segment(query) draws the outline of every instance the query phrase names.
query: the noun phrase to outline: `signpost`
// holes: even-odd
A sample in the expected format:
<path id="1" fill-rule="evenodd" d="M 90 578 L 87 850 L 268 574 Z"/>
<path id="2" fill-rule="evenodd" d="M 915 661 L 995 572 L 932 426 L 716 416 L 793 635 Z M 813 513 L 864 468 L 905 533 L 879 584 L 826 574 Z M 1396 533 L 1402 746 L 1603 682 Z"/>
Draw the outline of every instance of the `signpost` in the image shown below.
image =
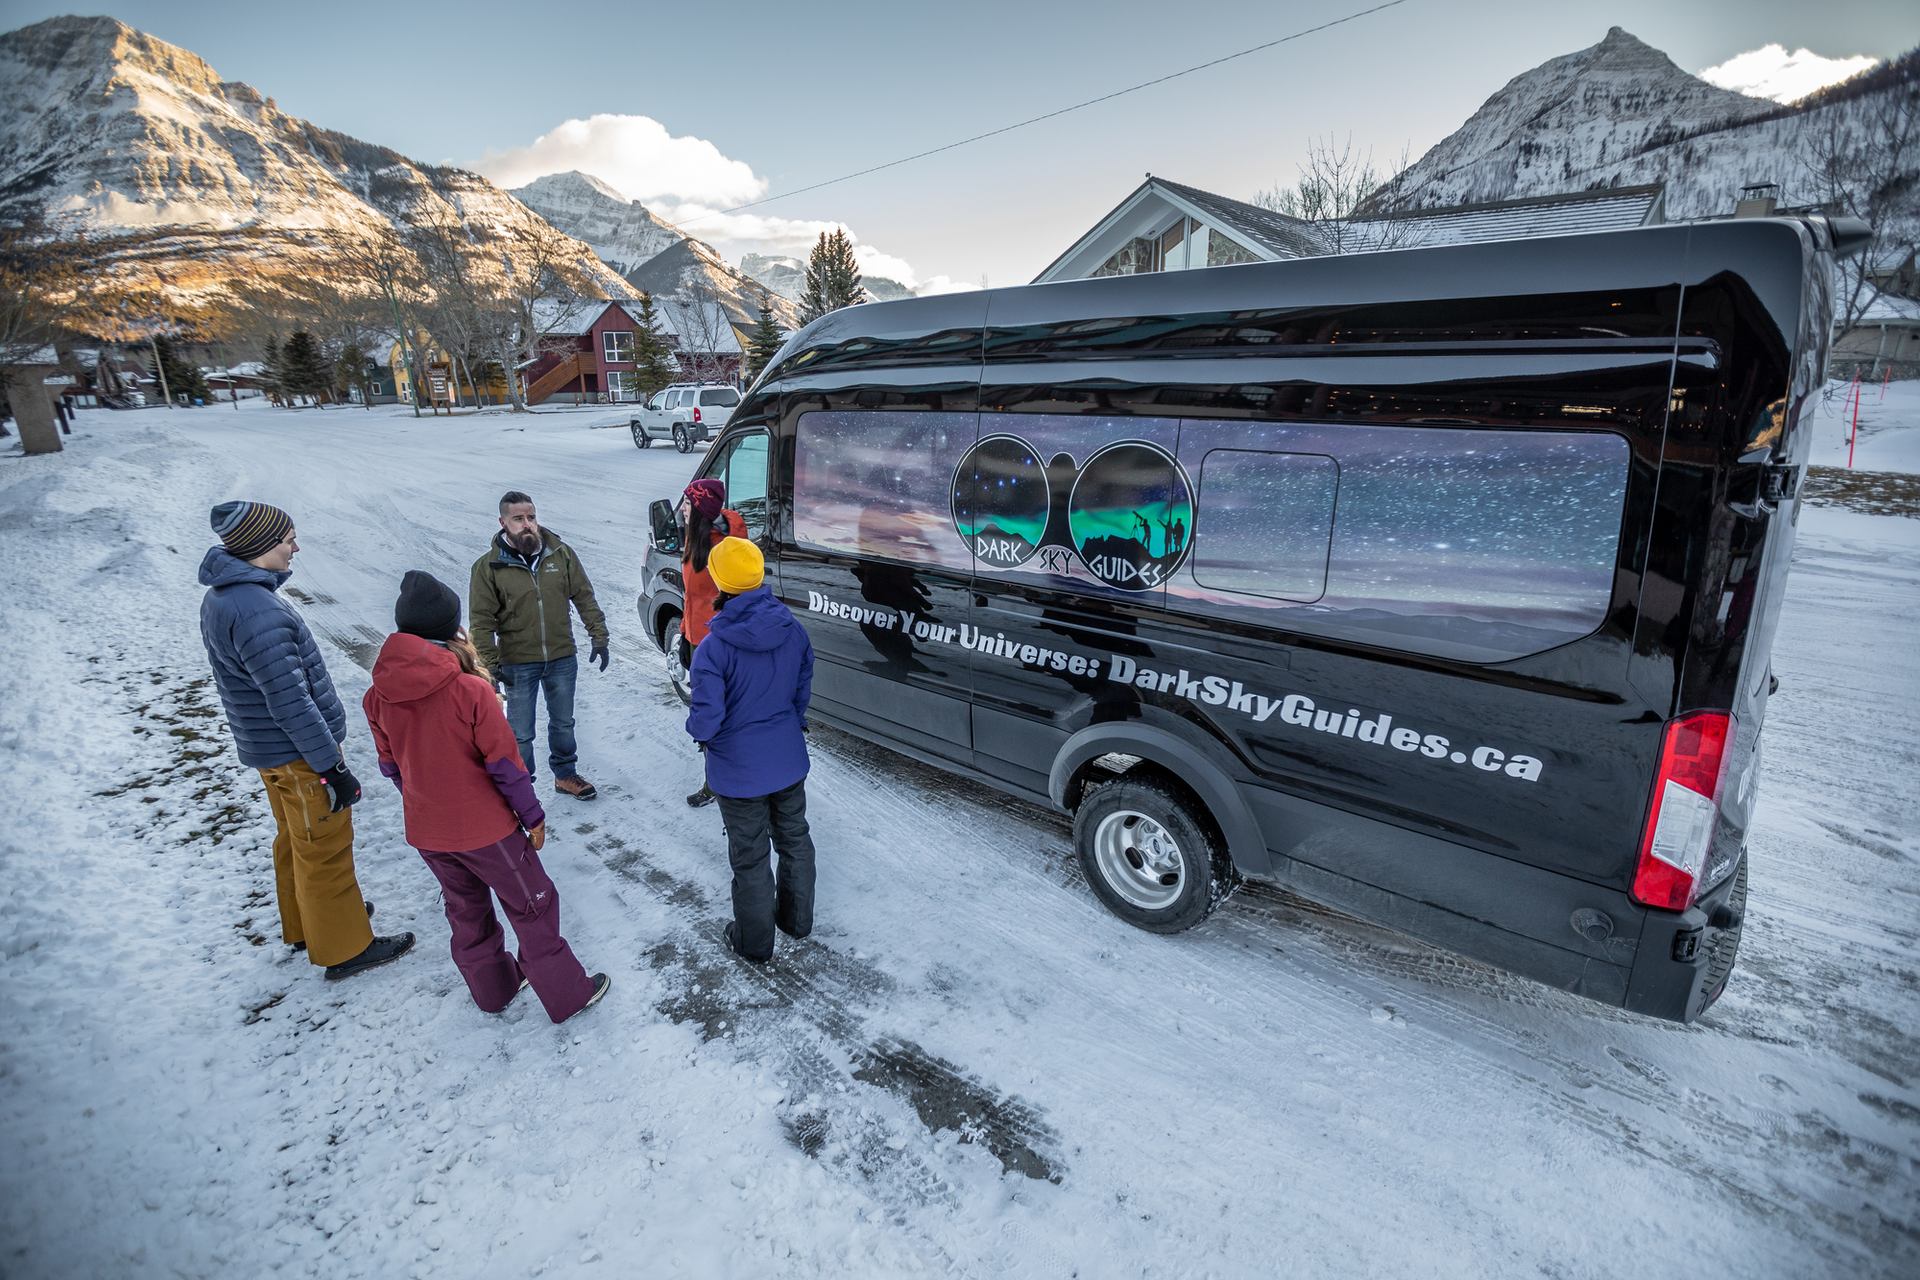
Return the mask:
<path id="1" fill-rule="evenodd" d="M 451 366 L 447 363 L 430 363 L 427 372 L 430 405 L 435 413 L 444 405 L 450 415 L 452 410 L 452 387 Z"/>

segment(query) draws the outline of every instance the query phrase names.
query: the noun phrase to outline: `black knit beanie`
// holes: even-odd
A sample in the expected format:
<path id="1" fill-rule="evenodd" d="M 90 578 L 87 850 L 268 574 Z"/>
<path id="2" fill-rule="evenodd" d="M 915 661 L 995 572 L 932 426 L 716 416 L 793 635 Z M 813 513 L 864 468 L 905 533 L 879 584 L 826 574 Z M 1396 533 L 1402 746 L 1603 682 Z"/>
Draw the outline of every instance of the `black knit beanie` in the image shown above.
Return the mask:
<path id="1" fill-rule="evenodd" d="M 460 599 L 453 590 L 423 570 L 411 570 L 405 574 L 395 609 L 395 624 L 399 631 L 434 641 L 451 641 L 460 629 Z"/>
<path id="2" fill-rule="evenodd" d="M 268 504 L 244 501 L 229 501 L 214 507 L 210 514 L 210 523 L 225 549 L 238 560 L 249 561 L 275 548 L 294 529 L 291 517 L 283 510 Z"/>

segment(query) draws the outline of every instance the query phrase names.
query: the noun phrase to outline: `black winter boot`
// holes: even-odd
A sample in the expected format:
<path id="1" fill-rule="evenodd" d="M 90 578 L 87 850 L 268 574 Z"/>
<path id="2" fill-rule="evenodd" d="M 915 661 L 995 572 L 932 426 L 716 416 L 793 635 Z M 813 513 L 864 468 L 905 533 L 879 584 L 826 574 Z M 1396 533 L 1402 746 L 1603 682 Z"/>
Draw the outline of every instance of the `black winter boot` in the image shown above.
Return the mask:
<path id="1" fill-rule="evenodd" d="M 329 980 L 340 980 L 393 961 L 411 949 L 415 940 L 413 933 L 405 932 L 389 936 L 376 936 L 363 952 L 349 960 L 326 967 L 325 977 Z"/>
<path id="2" fill-rule="evenodd" d="M 698 808 L 713 804 L 717 796 L 704 784 L 699 790 L 686 796 L 686 802 L 689 807 Z"/>

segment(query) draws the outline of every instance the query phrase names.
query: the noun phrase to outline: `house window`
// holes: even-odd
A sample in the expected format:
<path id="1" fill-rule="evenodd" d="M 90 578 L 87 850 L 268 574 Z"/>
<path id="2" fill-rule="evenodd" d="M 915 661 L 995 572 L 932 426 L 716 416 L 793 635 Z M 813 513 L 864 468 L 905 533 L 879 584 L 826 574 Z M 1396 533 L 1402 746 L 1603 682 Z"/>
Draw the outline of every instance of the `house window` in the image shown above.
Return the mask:
<path id="1" fill-rule="evenodd" d="M 639 400 L 637 377 L 635 373 L 620 371 L 609 371 L 607 375 L 607 387 L 609 398 L 614 401 Z"/>
<path id="2" fill-rule="evenodd" d="M 633 335 L 632 331 L 610 330 L 602 333 L 604 362 L 613 363 L 631 362 L 633 358 Z"/>

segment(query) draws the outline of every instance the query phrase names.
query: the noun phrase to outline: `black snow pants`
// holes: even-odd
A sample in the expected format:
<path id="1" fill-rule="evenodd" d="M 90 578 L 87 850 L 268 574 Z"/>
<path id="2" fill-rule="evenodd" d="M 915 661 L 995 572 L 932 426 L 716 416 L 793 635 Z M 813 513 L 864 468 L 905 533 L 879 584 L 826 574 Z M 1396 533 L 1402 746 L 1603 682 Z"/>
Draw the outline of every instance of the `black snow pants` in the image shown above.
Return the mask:
<path id="1" fill-rule="evenodd" d="M 740 952 L 747 957 L 764 958 L 773 955 L 775 926 L 797 939 L 808 936 L 814 921 L 815 852 L 807 824 L 804 779 L 776 793 L 754 798 L 716 797 L 728 838 L 728 851 L 732 874 L 732 898 Z M 770 848 L 779 854 L 777 875 L 769 868 Z"/>

